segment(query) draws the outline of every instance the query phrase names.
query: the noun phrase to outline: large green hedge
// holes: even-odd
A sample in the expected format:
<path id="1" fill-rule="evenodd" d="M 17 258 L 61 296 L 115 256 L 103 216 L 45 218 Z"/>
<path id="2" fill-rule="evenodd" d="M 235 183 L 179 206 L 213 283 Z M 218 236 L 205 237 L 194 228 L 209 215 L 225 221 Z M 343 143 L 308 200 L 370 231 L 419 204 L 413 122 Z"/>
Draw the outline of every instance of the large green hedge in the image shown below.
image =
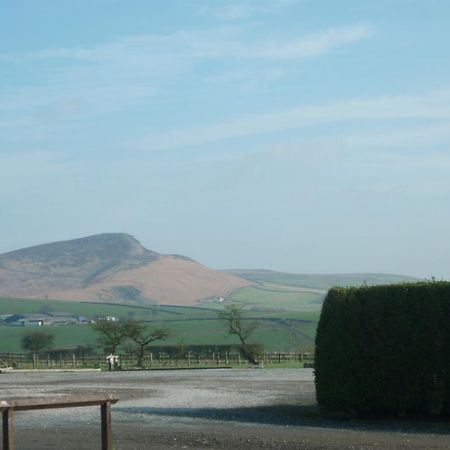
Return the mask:
<path id="1" fill-rule="evenodd" d="M 376 414 L 450 414 L 450 282 L 420 282 L 397 285 L 350 288 L 333 288 L 329 292 L 323 306 L 316 337 L 315 375 L 317 400 L 323 410 L 357 415 Z"/>

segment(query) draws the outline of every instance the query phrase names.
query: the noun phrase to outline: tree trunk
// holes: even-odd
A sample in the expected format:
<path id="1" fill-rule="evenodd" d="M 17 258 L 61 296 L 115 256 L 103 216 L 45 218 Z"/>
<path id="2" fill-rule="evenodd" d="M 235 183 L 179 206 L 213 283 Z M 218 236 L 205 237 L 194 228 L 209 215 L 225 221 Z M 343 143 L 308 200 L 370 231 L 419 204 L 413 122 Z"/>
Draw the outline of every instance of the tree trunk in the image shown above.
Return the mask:
<path id="1" fill-rule="evenodd" d="M 143 368 L 144 349 L 144 347 L 140 346 L 138 352 L 137 357 L 138 355 L 138 359 L 137 363 L 138 367 Z"/>

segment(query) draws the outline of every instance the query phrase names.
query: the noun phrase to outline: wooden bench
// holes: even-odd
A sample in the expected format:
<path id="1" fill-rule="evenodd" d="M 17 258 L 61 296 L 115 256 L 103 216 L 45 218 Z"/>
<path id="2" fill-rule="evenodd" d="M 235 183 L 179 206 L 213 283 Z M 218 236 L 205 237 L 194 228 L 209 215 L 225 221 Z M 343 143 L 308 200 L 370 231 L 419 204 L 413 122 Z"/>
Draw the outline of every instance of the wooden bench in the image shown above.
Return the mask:
<path id="1" fill-rule="evenodd" d="M 119 399 L 111 395 L 107 394 L 105 395 L 76 395 L 57 397 L 35 398 L 26 398 L 11 400 L 0 400 L 0 410 L 2 414 L 3 444 L 3 450 L 14 450 L 14 415 L 15 411 L 24 411 L 44 409 L 79 407 L 92 406 L 100 406 L 101 414 L 101 434 L 102 450 L 112 450 L 111 405 L 116 403 Z"/>

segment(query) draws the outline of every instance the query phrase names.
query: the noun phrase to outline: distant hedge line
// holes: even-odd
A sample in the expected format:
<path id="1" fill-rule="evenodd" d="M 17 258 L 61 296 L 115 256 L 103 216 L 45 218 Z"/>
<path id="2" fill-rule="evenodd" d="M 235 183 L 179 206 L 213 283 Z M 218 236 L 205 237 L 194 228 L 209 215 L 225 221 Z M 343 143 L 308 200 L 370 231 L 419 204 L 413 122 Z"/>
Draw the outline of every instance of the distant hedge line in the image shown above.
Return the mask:
<path id="1" fill-rule="evenodd" d="M 450 282 L 421 282 L 396 285 L 350 288 L 332 288 L 325 299 L 319 322 L 316 338 L 315 375 L 317 402 L 324 411 L 347 413 L 353 415 L 391 414 L 450 415 Z"/>

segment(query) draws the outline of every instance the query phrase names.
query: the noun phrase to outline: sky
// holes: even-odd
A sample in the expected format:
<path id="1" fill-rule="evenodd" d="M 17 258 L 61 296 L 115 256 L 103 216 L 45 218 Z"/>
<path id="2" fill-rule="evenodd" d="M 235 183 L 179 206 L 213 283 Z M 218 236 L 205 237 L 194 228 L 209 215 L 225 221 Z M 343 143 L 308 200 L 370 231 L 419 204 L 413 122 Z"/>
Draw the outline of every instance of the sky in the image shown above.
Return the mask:
<path id="1" fill-rule="evenodd" d="M 446 0 L 45 0 L 0 0 L 0 253 L 39 244 L 108 232 L 128 232 L 145 246 L 157 252 L 183 254 L 213 268 L 258 268 L 301 273 L 379 272 L 450 279 L 450 3 Z"/>

